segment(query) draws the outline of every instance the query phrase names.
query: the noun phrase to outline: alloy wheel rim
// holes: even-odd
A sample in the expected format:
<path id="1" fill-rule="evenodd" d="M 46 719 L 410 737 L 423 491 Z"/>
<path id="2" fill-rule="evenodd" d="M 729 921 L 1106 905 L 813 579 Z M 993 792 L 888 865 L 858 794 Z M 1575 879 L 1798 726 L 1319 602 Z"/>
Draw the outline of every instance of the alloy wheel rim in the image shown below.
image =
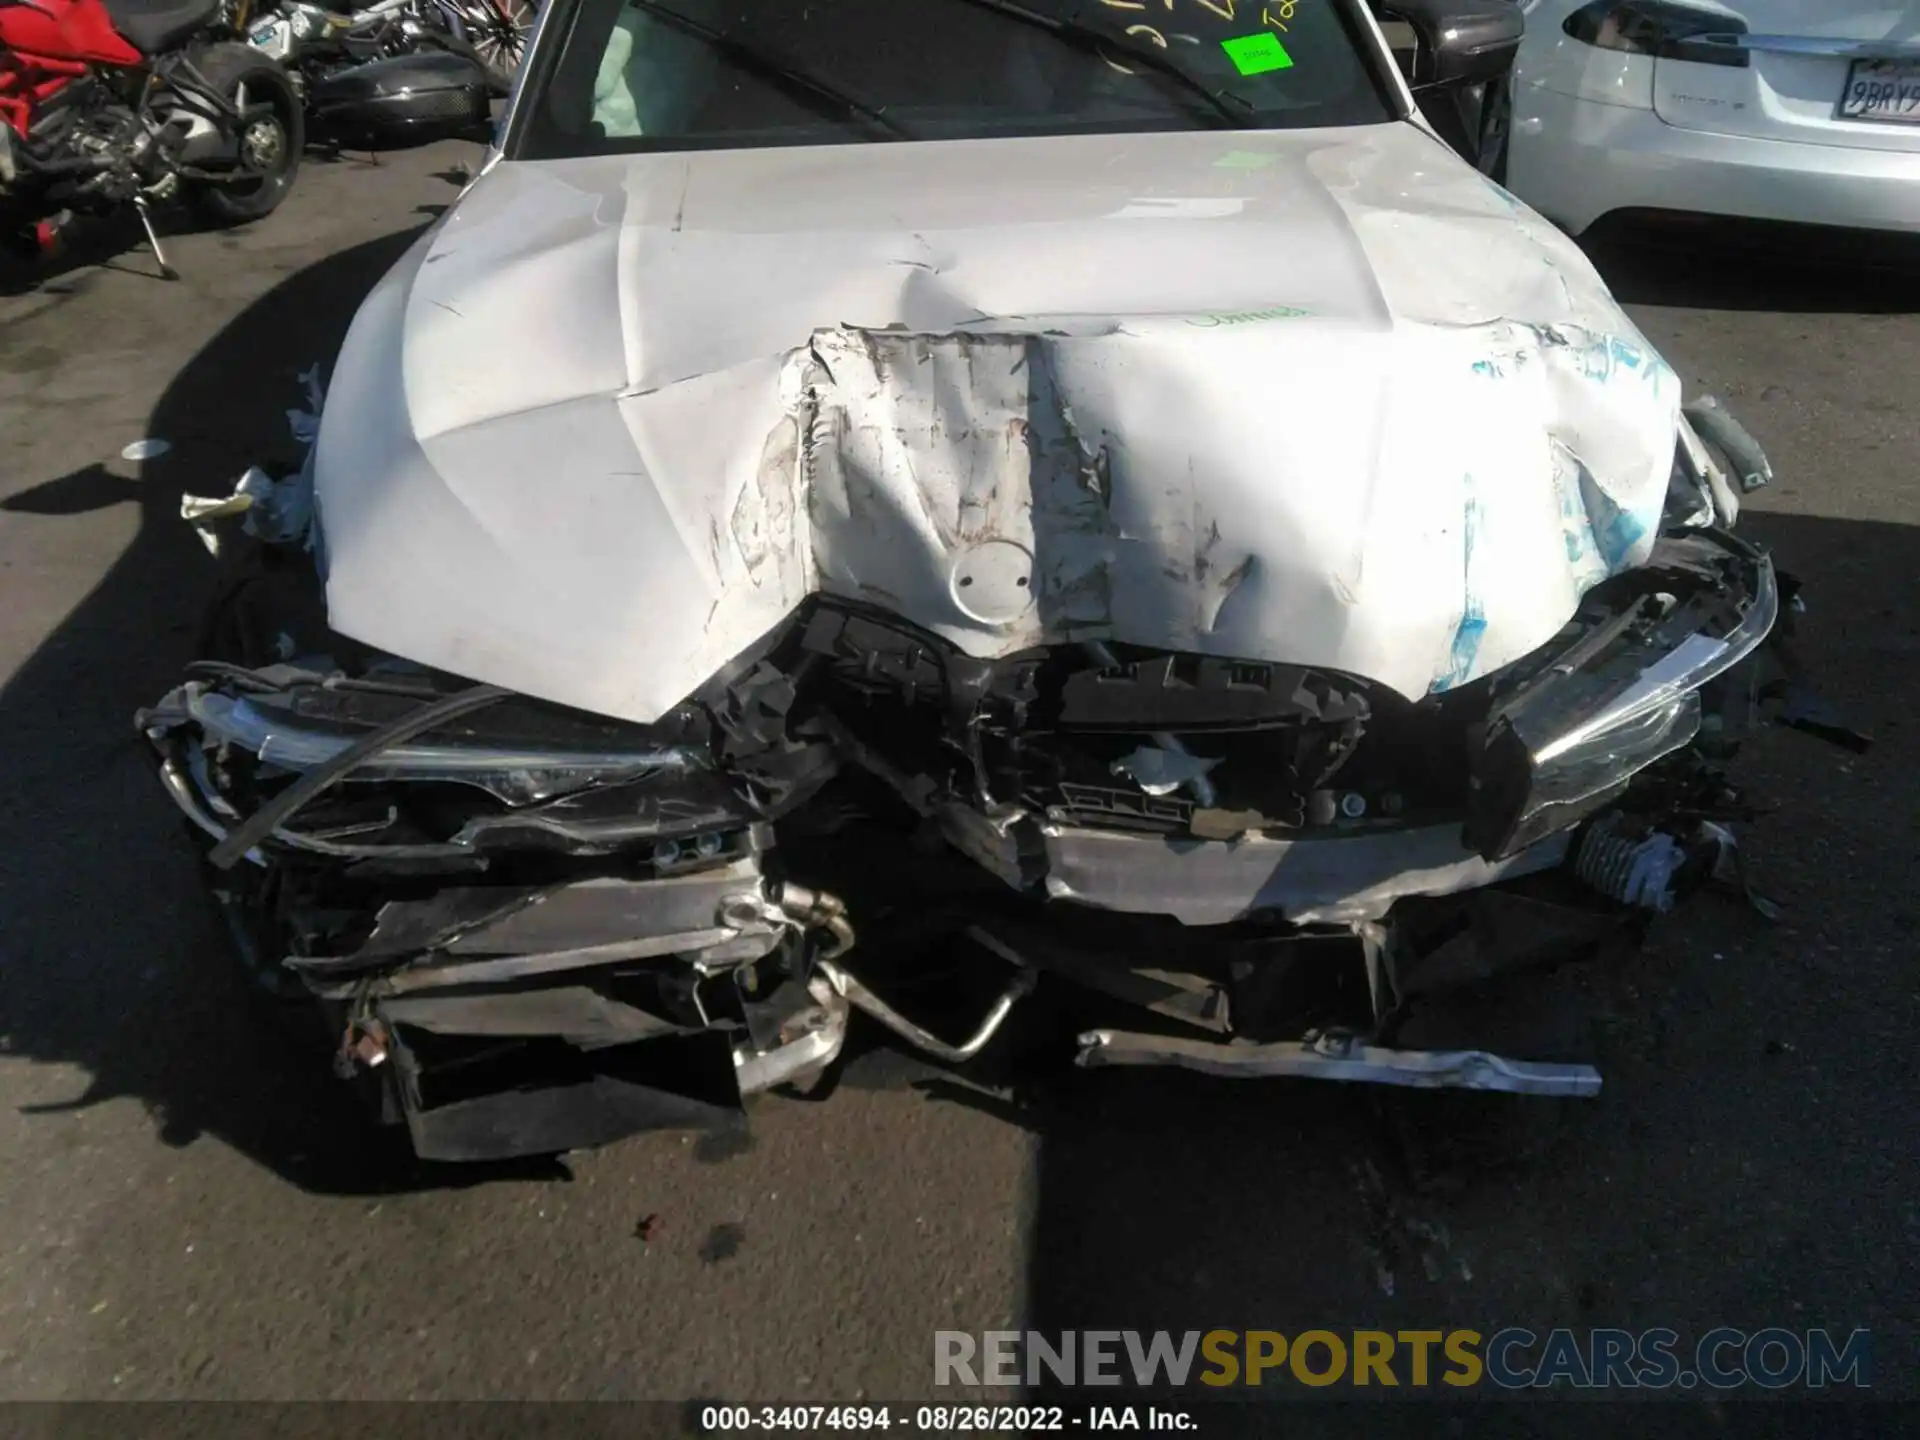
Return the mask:
<path id="1" fill-rule="evenodd" d="M 286 150 L 284 131 L 277 119 L 264 119 L 255 122 L 247 128 L 242 139 L 242 153 L 248 167 L 265 176 L 270 176 L 279 168 Z"/>
<path id="2" fill-rule="evenodd" d="M 495 4 L 482 0 L 479 6 L 482 21 L 472 42 L 475 50 L 489 67 L 507 75 L 515 72 L 524 56 L 528 32 L 531 27 L 532 7 L 523 0 L 496 0 Z"/>

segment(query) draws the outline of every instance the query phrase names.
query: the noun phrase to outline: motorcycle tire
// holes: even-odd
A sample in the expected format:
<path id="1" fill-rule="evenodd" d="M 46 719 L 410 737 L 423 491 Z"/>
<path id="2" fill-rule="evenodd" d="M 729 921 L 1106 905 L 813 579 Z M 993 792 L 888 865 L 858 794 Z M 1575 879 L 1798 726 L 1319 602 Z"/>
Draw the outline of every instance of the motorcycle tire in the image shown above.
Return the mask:
<path id="1" fill-rule="evenodd" d="M 225 226 L 263 219 L 279 206 L 293 186 L 305 141 L 303 107 L 289 76 L 279 63 L 246 45 L 220 42 L 194 56 L 196 68 L 213 87 L 231 101 L 244 85 L 249 104 L 270 103 L 274 109 L 273 121 L 255 123 L 268 128 L 257 133 L 251 130 L 240 138 L 243 149 L 252 146 L 256 151 L 254 162 L 263 172 L 257 180 L 241 184 L 196 182 L 189 192 L 189 202 L 205 220 Z"/>

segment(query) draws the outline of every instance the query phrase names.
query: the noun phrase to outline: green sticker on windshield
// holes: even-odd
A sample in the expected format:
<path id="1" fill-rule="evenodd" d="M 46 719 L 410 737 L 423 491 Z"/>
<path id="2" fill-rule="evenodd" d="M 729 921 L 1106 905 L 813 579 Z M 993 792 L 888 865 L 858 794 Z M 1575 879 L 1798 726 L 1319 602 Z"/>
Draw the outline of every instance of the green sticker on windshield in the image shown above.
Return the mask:
<path id="1" fill-rule="evenodd" d="M 1222 41 L 1220 46 L 1241 76 L 1251 76 L 1291 68 L 1294 62 L 1277 35 L 1270 30 Z"/>

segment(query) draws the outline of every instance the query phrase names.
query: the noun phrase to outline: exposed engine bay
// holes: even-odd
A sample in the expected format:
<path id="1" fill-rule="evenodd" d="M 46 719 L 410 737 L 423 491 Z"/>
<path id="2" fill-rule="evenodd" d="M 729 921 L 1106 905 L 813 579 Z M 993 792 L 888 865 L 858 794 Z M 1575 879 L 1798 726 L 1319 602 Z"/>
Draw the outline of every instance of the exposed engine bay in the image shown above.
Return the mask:
<path id="1" fill-rule="evenodd" d="M 1126 1027 L 1077 1030 L 1076 1061 L 1581 1097 L 1601 1086 L 1592 1066 L 1398 1042 L 1422 1008 L 1515 971 L 1575 958 L 1710 881 L 1742 883 L 1730 824 L 1747 812 L 1720 767 L 1759 715 L 1794 596 L 1765 553 L 1730 534 L 1739 489 L 1765 483 L 1766 460 L 1710 401 L 1687 408 L 1661 528 L 1645 562 L 1593 585 L 1559 633 L 1519 661 L 1416 700 L 1379 681 L 1324 668 L 1079 639 L 983 658 L 877 604 L 818 593 L 657 721 L 644 725 L 543 702 L 375 651 L 331 631 L 315 561 L 310 469 L 279 483 L 252 471 L 229 502 L 187 502 L 202 527 L 243 514 L 255 554 L 217 604 L 201 663 L 138 723 L 160 753 L 163 783 L 192 826 L 241 958 L 270 991 L 316 1002 L 339 1041 L 337 1063 L 430 1160 L 561 1152 L 649 1128 L 722 1123 L 748 1095 L 816 1082 L 836 1063 L 855 1009 L 943 1064 L 965 1065 L 1041 986 L 1125 1007 Z M 916 1007 L 916 971 L 959 969 L 971 980 L 966 1013 Z"/>

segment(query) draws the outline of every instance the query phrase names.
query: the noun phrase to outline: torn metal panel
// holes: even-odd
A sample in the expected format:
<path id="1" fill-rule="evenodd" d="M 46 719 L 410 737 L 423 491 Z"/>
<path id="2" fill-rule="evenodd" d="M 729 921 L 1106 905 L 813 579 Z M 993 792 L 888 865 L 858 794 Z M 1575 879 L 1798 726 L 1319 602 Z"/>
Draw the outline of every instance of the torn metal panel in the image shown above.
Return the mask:
<path id="1" fill-rule="evenodd" d="M 381 1000 L 377 1014 L 387 1022 L 441 1034 L 507 1037 L 551 1035 L 582 1049 L 602 1048 L 677 1033 L 680 1029 L 673 1022 L 584 986 L 554 986 L 525 991 L 480 991 L 468 994 L 406 995 Z"/>
<path id="2" fill-rule="evenodd" d="M 1596 579 L 1643 559 L 1668 491 L 1679 387 L 1570 244 L 1471 173 L 1436 169 L 1429 137 L 1398 125 L 1259 136 L 1268 166 L 1218 169 L 1208 133 L 829 147 L 796 166 L 784 151 L 720 151 L 494 166 L 372 295 L 353 324 L 322 422 L 316 481 L 333 625 L 366 643 L 528 694 L 635 721 L 654 721 L 816 591 L 882 602 L 976 656 L 1084 639 L 1340 668 L 1416 697 L 1488 674 L 1546 640 Z M 1186 206 L 1195 165 L 1233 193 Z"/>
<path id="3" fill-rule="evenodd" d="M 1418 1089 L 1448 1088 L 1560 1097 L 1590 1097 L 1598 1094 L 1602 1084 L 1599 1072 L 1589 1065 L 1514 1060 L 1484 1051 L 1430 1051 L 1394 1049 L 1343 1036 L 1323 1035 L 1308 1041 L 1218 1044 L 1177 1037 L 1098 1030 L 1081 1035 L 1077 1062 L 1083 1066 L 1172 1066 L 1230 1078 L 1285 1077 L 1379 1084 Z"/>
<path id="4" fill-rule="evenodd" d="M 669 875 L 646 881 L 625 881 L 608 877 L 585 880 L 542 894 L 535 903 L 516 909 L 483 927 L 464 930 L 446 945 L 453 954 L 494 954 L 540 951 L 564 945 L 592 945 L 723 925 L 771 937 L 778 929 L 762 920 L 760 866 L 751 860 L 684 875 Z"/>
<path id="5" fill-rule="evenodd" d="M 1128 913 L 1170 915 L 1189 925 L 1225 924 L 1263 913 L 1300 925 L 1354 922 L 1378 918 L 1403 896 L 1452 894 L 1559 865 L 1567 855 L 1567 836 L 1555 836 L 1512 858 L 1492 864 L 1462 847 L 1457 825 L 1296 839 L 1251 834 L 1229 842 L 1045 824 L 1037 827 L 1044 854 L 1022 869 L 1011 831 L 1001 836 L 992 853 L 994 874 L 1035 876 L 1051 897 Z M 995 831 L 970 831 L 969 855 L 993 841 Z"/>
<path id="6" fill-rule="evenodd" d="M 373 980 L 352 980 L 347 988 L 385 995 L 518 980 L 665 956 L 692 956 L 735 963 L 761 958 L 773 950 L 787 927 L 767 915 L 757 860 L 749 859 L 695 873 L 632 881 L 602 877 L 532 892 L 450 889 L 424 901 L 392 901 L 381 908 L 372 934 L 357 951 L 336 957 L 293 957 L 288 964 L 317 981 L 362 975 L 419 952 L 424 958 Z"/>

